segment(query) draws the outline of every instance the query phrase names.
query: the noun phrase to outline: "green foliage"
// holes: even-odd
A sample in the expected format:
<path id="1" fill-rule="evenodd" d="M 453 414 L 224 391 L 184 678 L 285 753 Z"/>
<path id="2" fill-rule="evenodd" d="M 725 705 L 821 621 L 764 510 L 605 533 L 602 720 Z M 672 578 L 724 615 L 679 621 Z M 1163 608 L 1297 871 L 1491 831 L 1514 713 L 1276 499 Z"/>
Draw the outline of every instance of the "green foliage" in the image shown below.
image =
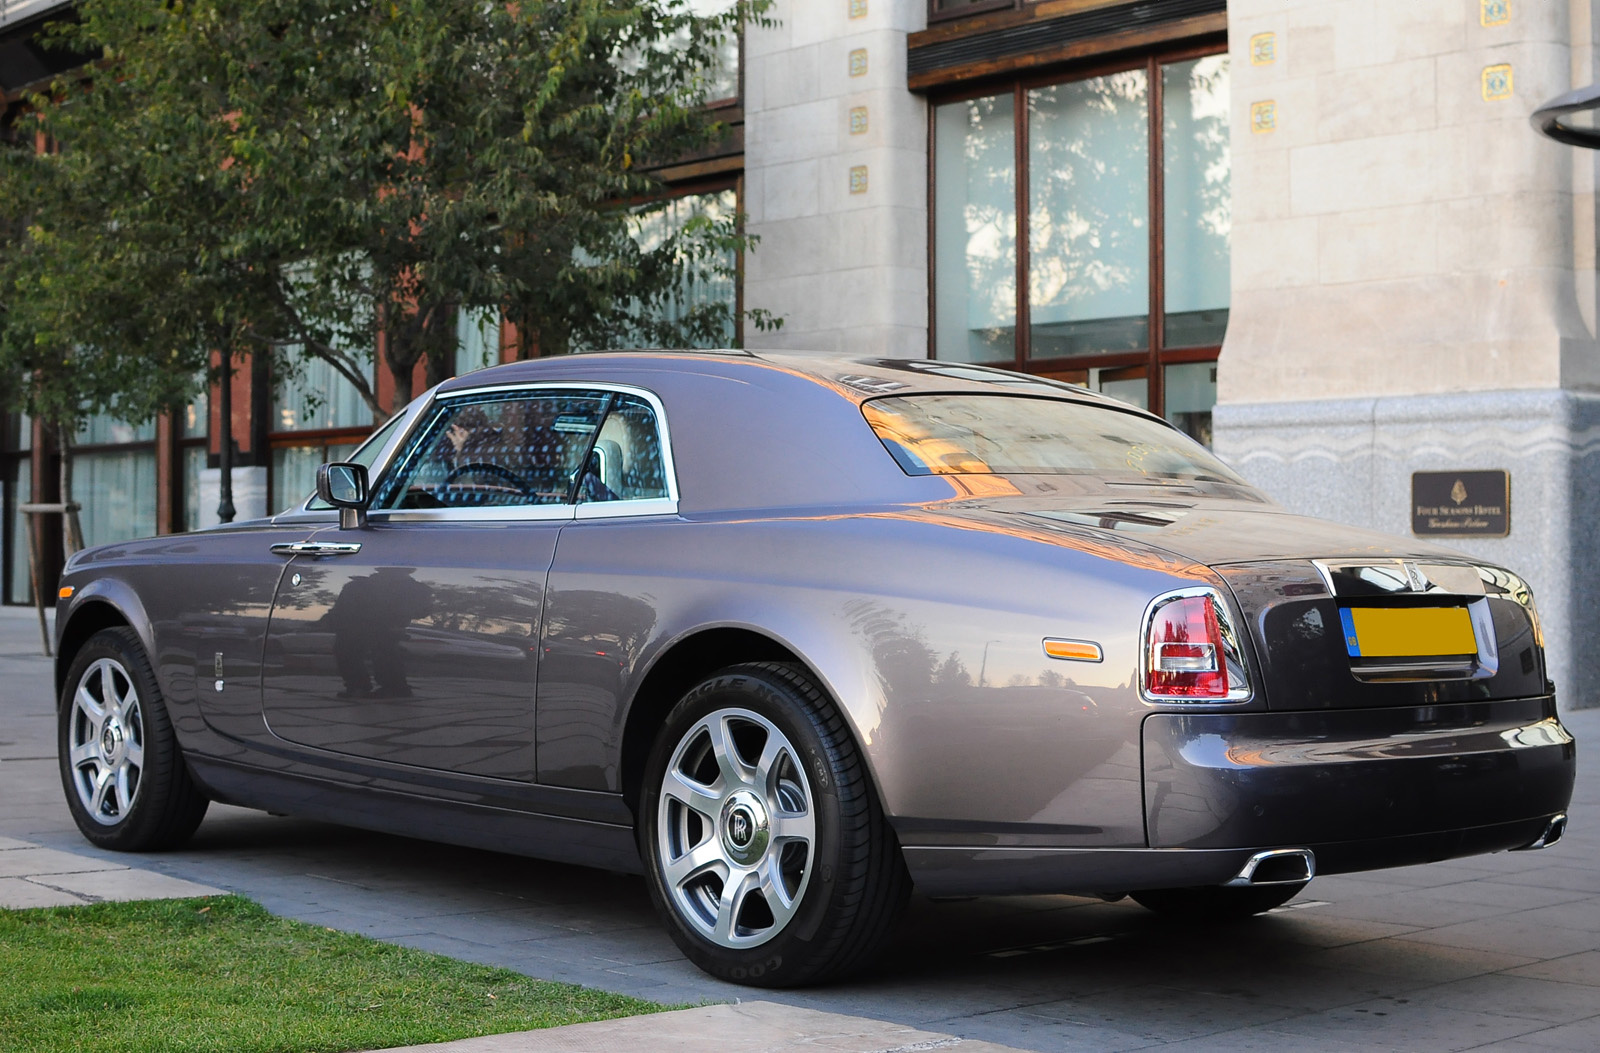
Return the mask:
<path id="1" fill-rule="evenodd" d="M 45 416 L 108 408 L 135 418 L 190 396 L 211 349 L 274 353 L 285 369 L 307 354 L 330 361 L 381 411 L 367 378 L 371 349 L 383 341 L 400 402 L 409 397 L 415 363 L 426 362 L 430 382 L 448 374 L 460 309 L 501 311 L 546 353 L 619 343 L 698 344 L 728 330 L 731 307 L 712 303 L 655 321 L 680 288 L 726 271 L 725 258 L 751 244 L 736 221 L 699 223 L 645 250 L 630 233 L 664 188 L 650 166 L 708 148 L 724 133 L 702 103 L 721 47 L 743 19 L 761 21 L 769 0 L 742 0 L 723 16 L 698 16 L 684 0 L 386 0 L 378 5 L 344 0 L 82 0 L 75 21 L 50 30 L 55 45 L 105 57 L 95 76 L 62 80 L 33 98 L 23 132 L 41 131 L 66 148 L 37 158 L 27 147 L 4 150 L 0 212 L 0 368 L 29 393 L 31 409 Z"/>
<path id="2" fill-rule="evenodd" d="M 416 1044 L 659 1011 L 655 1004 L 467 963 L 275 917 L 247 899 L 222 897 L 200 900 L 160 901 L 23 911 L 0 911 L 0 968 L 8 979 L 0 988 L 0 1052 L 87 1051 L 328 1051 Z"/>

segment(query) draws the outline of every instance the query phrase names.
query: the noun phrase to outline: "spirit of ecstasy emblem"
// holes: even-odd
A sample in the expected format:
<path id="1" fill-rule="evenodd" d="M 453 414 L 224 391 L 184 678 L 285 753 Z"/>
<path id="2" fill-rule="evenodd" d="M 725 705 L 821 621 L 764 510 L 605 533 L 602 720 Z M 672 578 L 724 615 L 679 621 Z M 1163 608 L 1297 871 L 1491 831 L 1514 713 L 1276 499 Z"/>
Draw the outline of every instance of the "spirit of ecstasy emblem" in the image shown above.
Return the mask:
<path id="1" fill-rule="evenodd" d="M 1430 582 L 1415 563 L 1405 562 L 1404 567 L 1407 579 L 1413 591 L 1422 592 L 1429 588 Z"/>

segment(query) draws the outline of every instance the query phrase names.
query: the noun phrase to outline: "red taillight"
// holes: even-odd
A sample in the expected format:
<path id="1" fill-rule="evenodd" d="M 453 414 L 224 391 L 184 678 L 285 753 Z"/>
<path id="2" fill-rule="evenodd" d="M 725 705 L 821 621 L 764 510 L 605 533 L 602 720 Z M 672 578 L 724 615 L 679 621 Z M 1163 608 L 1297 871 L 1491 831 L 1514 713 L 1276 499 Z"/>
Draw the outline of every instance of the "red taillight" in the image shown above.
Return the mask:
<path id="1" fill-rule="evenodd" d="M 1213 599 L 1206 595 L 1177 597 L 1161 605 L 1153 614 L 1149 630 L 1145 691 L 1150 695 L 1183 698 L 1227 698 L 1230 692 L 1222 636 Z"/>

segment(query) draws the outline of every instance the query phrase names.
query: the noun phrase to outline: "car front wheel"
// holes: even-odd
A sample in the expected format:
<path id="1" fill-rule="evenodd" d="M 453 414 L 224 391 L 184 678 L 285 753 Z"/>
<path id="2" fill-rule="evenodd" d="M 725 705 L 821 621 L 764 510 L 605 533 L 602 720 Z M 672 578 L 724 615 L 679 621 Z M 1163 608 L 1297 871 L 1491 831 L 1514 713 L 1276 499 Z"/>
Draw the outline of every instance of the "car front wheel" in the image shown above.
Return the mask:
<path id="1" fill-rule="evenodd" d="M 794 986 L 833 978 L 864 964 L 893 929 L 909 893 L 909 880 L 896 843 L 879 806 L 859 752 L 837 707 L 801 670 L 781 663 L 731 666 L 693 688 L 668 715 L 649 762 L 640 809 L 640 834 L 651 894 L 676 943 L 697 966 L 722 979 L 759 986 Z"/>
<path id="2" fill-rule="evenodd" d="M 89 841 L 102 848 L 127 851 L 149 851 L 176 847 L 189 838 L 202 819 L 209 803 L 194 784 L 181 756 L 154 673 L 136 634 L 126 627 L 103 630 L 92 637 L 74 659 L 67 676 L 58 710 L 58 759 L 67 802 L 78 828 Z"/>

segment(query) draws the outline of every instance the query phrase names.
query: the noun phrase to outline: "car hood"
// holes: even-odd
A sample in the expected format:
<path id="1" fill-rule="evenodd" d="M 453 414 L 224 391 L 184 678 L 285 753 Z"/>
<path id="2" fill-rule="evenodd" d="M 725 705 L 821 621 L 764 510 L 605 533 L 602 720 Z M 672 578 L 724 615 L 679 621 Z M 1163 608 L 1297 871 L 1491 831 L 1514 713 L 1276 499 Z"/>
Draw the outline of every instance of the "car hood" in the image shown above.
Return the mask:
<path id="1" fill-rule="evenodd" d="M 1075 495 L 1042 499 L 1025 497 L 952 503 L 940 510 L 947 516 L 1026 524 L 1031 531 L 1080 538 L 1088 535 L 1133 549 L 1155 550 L 1208 566 L 1271 561 L 1352 557 L 1418 557 L 1464 559 L 1463 553 L 1426 542 L 1296 514 L 1269 503 L 1202 496 L 1190 498 L 1157 498 Z"/>

